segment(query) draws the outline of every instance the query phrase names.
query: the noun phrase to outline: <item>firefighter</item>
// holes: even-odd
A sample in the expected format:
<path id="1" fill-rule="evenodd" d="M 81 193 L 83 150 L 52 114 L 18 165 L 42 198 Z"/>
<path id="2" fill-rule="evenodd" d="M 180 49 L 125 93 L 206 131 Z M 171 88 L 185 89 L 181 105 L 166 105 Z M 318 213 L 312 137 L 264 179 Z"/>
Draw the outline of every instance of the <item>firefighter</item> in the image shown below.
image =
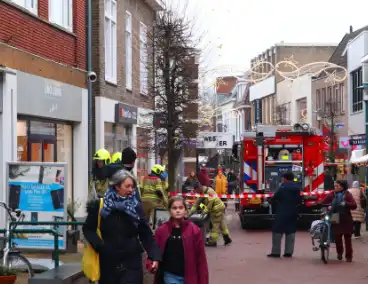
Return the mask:
<path id="1" fill-rule="evenodd" d="M 111 163 L 115 164 L 116 163 L 121 163 L 122 161 L 122 153 L 120 152 L 116 152 L 112 155 L 111 159 Z"/>
<path id="2" fill-rule="evenodd" d="M 163 186 L 163 179 L 164 168 L 160 165 L 157 164 L 152 167 L 150 174 L 144 178 L 141 187 L 141 193 L 142 203 L 144 214 L 147 219 L 153 217 L 154 210 L 157 208 L 162 208 L 162 207 L 166 208 L 168 204 L 168 200 L 164 191 Z"/>
<path id="3" fill-rule="evenodd" d="M 103 196 L 105 192 L 109 187 L 108 170 L 106 166 L 111 163 L 110 153 L 106 149 L 100 148 L 102 149 L 97 150 L 93 157 L 94 162 L 92 172 L 92 178 L 89 185 L 90 198 L 95 198 Z"/>
<path id="4" fill-rule="evenodd" d="M 206 246 L 214 247 L 217 246 L 217 242 L 219 231 L 221 231 L 224 240 L 224 244 L 227 245 L 232 242 L 226 222 L 225 217 L 225 205 L 221 199 L 217 197 L 206 197 L 202 198 L 198 198 L 195 204 L 191 209 L 190 214 L 191 215 L 200 209 L 202 209 L 202 214 L 209 214 L 212 228 L 210 230 L 210 239 L 206 242 Z M 201 185 L 199 182 L 194 185 L 194 192 L 200 194 L 210 194 L 216 195 L 216 192 L 212 188 Z"/>

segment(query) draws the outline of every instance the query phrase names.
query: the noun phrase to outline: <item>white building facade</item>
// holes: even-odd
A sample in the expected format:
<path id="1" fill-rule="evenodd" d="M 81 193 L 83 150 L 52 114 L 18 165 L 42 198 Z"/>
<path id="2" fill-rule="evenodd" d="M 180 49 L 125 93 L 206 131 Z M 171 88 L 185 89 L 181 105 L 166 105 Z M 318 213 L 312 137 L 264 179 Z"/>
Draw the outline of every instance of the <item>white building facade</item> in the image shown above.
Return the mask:
<path id="1" fill-rule="evenodd" d="M 359 136 L 365 136 L 365 113 L 364 115 L 365 107 L 363 97 L 363 89 L 361 88 L 363 84 L 363 70 L 362 66 L 363 64 L 364 58 L 368 53 L 368 31 L 364 31 L 351 41 L 348 44 L 344 52 L 348 53 L 347 54 L 348 85 L 348 102 L 349 127 L 348 131 L 350 139 L 354 139 Z"/>

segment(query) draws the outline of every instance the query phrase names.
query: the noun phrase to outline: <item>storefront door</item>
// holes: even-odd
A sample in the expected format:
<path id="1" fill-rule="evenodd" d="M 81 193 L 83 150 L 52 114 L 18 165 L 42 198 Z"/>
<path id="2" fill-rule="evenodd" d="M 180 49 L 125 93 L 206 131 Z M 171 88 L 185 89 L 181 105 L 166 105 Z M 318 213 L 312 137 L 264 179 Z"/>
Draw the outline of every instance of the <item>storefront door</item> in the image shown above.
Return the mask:
<path id="1" fill-rule="evenodd" d="M 28 143 L 29 143 L 28 147 L 31 151 L 28 152 L 28 161 L 35 162 L 56 162 L 56 142 L 54 137 L 32 137 L 32 135 L 29 139 Z"/>

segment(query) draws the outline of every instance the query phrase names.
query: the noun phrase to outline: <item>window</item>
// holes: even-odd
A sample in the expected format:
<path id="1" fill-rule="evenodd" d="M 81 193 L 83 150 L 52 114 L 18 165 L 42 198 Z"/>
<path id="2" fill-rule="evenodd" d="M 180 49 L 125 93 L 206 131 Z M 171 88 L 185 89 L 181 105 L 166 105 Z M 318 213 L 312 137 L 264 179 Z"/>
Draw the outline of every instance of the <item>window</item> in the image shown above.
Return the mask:
<path id="1" fill-rule="evenodd" d="M 105 22 L 104 26 L 105 38 L 105 80 L 112 83 L 117 83 L 117 23 L 117 12 L 116 1 L 112 0 L 105 0 Z"/>
<path id="2" fill-rule="evenodd" d="M 33 13 L 37 15 L 38 13 L 38 9 L 37 4 L 38 0 L 11 0 L 11 2 L 12 2 L 22 7 L 23 7 Z"/>
<path id="3" fill-rule="evenodd" d="M 128 90 L 132 90 L 132 18 L 131 14 L 127 11 L 126 10 L 125 37 L 125 41 L 126 61 L 126 87 Z"/>
<path id="4" fill-rule="evenodd" d="M 72 11 L 73 1 L 71 0 L 49 0 L 49 21 L 62 27 L 70 31 L 73 31 L 72 16 Z"/>
<path id="5" fill-rule="evenodd" d="M 352 112 L 358 112 L 363 110 L 363 91 L 360 87 L 362 86 L 362 69 L 359 69 L 359 70 L 352 72 L 351 76 L 352 78 Z"/>
<path id="6" fill-rule="evenodd" d="M 140 23 L 140 93 L 143 94 L 147 94 L 148 90 L 148 71 L 147 66 L 148 60 L 147 43 L 147 27 L 142 23 Z"/>
<path id="7" fill-rule="evenodd" d="M 112 155 L 115 152 L 120 152 L 125 148 L 131 146 L 132 136 L 132 128 L 129 126 L 121 124 L 116 124 L 105 122 L 104 125 L 104 145 L 105 149 L 109 151 Z"/>
<path id="8" fill-rule="evenodd" d="M 325 110 L 326 104 L 326 90 L 324 87 L 322 90 L 322 107 L 320 107 L 324 110 Z"/>
<path id="9" fill-rule="evenodd" d="M 316 90 L 316 106 L 317 110 L 321 109 L 322 105 L 321 107 L 321 99 L 320 90 Z"/>
<path id="10" fill-rule="evenodd" d="M 343 83 L 339 85 L 339 88 L 340 92 L 339 90 L 340 100 L 340 106 L 341 114 L 345 113 L 345 107 L 344 96 L 345 94 L 344 89 L 344 85 Z"/>

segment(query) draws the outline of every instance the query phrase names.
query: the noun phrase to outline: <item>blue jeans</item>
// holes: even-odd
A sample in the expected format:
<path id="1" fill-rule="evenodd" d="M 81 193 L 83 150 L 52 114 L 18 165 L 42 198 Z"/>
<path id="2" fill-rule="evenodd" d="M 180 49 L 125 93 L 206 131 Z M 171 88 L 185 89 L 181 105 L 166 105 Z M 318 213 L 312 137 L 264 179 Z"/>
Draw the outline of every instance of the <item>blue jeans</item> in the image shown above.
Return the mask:
<path id="1" fill-rule="evenodd" d="M 164 283 L 167 284 L 184 284 L 184 277 L 173 274 L 168 272 L 164 272 Z"/>

